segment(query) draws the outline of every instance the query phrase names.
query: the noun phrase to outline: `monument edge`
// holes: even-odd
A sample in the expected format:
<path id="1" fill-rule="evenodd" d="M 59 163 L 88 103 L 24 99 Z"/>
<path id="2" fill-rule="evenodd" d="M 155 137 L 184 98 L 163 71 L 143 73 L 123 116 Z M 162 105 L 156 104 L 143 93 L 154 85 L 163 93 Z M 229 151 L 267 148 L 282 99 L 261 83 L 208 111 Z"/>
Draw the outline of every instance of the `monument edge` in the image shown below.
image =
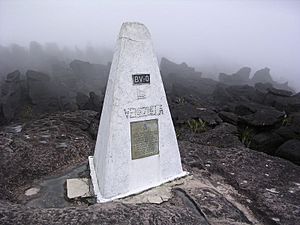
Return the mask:
<path id="1" fill-rule="evenodd" d="M 183 171 L 181 173 L 166 179 L 160 182 L 154 184 L 147 187 L 140 188 L 123 194 L 117 195 L 111 198 L 109 198 L 107 199 L 102 197 L 98 183 L 95 170 L 94 163 L 94 158 L 93 156 L 89 156 L 88 158 L 89 162 L 90 174 L 94 192 L 95 196 L 97 199 L 97 203 L 102 203 L 109 202 L 114 200 L 119 199 L 133 195 L 141 193 L 148 190 L 159 186 L 165 183 L 171 182 L 172 181 L 189 175 L 189 172 Z"/>
<path id="2" fill-rule="evenodd" d="M 95 195 L 97 199 L 97 204 L 98 202 L 98 196 L 100 195 L 100 191 L 97 178 L 94 164 L 94 156 L 89 156 L 88 159 L 90 171 L 91 180 L 93 187 L 94 195 Z"/>

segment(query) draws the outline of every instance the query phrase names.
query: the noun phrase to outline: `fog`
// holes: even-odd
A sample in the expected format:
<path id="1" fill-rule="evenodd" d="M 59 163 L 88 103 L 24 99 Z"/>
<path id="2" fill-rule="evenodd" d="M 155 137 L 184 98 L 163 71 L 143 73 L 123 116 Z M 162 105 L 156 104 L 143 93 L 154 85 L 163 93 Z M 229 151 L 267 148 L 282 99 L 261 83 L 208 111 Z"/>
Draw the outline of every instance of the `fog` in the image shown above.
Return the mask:
<path id="1" fill-rule="evenodd" d="M 87 52 L 87 48 L 98 49 L 97 57 L 89 57 L 87 53 L 83 57 L 101 63 L 109 61 L 121 24 L 126 21 L 138 21 L 144 23 L 149 29 L 152 35 L 155 49 L 159 57 L 165 56 L 169 59 L 178 63 L 185 62 L 203 72 L 204 76 L 216 77 L 219 72 L 233 73 L 243 66 L 250 66 L 253 74 L 256 70 L 266 67 L 271 68 L 271 73 L 274 78 L 282 82 L 288 80 L 291 87 L 300 90 L 300 1 L 270 1 L 224 1 L 193 1 L 183 0 L 145 1 L 54 0 L 0 0 L 0 46 L 8 46 L 14 43 L 21 46 L 29 47 L 31 41 L 36 41 L 46 46 L 50 43 L 57 43 L 58 48 L 73 52 L 69 57 L 80 57 L 75 54 L 76 50 Z M 57 48 L 52 44 L 52 49 Z M 2 53 L 1 57 L 6 57 Z"/>

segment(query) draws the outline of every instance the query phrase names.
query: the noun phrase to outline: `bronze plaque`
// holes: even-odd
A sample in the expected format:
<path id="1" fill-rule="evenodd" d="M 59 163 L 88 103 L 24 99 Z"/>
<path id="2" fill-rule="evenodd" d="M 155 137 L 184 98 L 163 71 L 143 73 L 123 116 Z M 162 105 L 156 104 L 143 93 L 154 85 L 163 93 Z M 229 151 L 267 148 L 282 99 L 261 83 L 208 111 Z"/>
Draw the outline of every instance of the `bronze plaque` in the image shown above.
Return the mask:
<path id="1" fill-rule="evenodd" d="M 148 157 L 150 156 L 159 154 L 159 139 L 158 122 L 157 118 L 152 120 L 147 120 L 143 121 L 133 122 L 130 123 L 131 133 L 131 157 L 133 160 Z"/>

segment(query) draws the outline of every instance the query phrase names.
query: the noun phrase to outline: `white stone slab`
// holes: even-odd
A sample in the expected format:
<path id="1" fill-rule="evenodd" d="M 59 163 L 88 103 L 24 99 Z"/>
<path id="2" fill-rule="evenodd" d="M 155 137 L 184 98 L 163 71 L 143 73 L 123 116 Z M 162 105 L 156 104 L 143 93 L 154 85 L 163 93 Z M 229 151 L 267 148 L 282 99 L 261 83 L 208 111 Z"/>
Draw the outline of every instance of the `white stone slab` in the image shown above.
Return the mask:
<path id="1" fill-rule="evenodd" d="M 119 34 L 107 85 L 104 103 L 101 116 L 96 145 L 94 156 L 89 158 L 90 163 L 91 175 L 95 193 L 99 202 L 108 201 L 140 192 L 185 175 L 182 169 L 177 141 L 160 73 L 157 59 L 154 53 L 149 30 L 141 23 L 124 23 Z"/>
<path id="2" fill-rule="evenodd" d="M 90 189 L 89 186 L 89 180 L 86 178 L 76 178 L 72 179 L 67 179 L 67 197 L 70 199 L 72 199 L 80 197 L 90 197 L 91 195 Z"/>

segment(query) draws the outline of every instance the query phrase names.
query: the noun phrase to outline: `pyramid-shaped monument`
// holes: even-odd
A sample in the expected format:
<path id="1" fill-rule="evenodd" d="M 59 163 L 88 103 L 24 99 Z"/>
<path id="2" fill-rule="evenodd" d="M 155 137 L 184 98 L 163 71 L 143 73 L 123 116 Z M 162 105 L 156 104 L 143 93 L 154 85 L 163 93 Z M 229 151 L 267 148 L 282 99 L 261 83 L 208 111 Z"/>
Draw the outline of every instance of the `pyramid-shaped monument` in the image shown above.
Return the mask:
<path id="1" fill-rule="evenodd" d="M 186 175 L 183 171 L 175 132 L 166 97 L 157 59 L 154 53 L 150 34 L 147 28 L 141 23 L 127 22 L 122 25 L 114 55 L 109 76 L 100 122 L 94 155 L 89 158 L 93 186 L 98 202 L 104 202 L 138 193 L 161 184 Z"/>

